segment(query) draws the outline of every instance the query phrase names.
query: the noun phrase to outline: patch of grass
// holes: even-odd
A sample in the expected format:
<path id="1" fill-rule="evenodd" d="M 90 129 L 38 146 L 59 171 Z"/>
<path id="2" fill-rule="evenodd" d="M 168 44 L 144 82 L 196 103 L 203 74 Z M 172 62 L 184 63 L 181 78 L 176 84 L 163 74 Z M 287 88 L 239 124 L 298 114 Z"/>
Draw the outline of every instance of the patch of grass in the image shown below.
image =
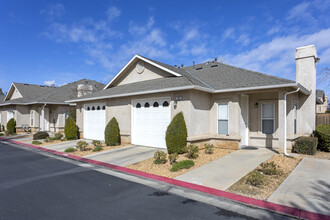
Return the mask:
<path id="1" fill-rule="evenodd" d="M 75 152 L 76 150 L 76 149 L 71 147 L 71 148 L 64 149 L 66 150 L 64 152 L 68 153 L 71 152 Z"/>
<path id="2" fill-rule="evenodd" d="M 170 170 L 171 172 L 175 172 L 180 170 L 183 169 L 188 169 L 192 167 L 193 165 L 194 167 L 194 162 L 191 160 L 185 160 L 178 162 L 174 164 L 173 165 L 171 169 Z"/>
<path id="3" fill-rule="evenodd" d="M 91 151 L 96 152 L 103 150 L 102 146 L 97 146 Z"/>
<path id="4" fill-rule="evenodd" d="M 42 144 L 42 142 L 34 140 L 33 142 L 32 140 L 32 144 L 37 145 L 38 145 Z"/>
<path id="5" fill-rule="evenodd" d="M 260 186 L 264 184 L 265 182 L 265 176 L 257 171 L 253 171 L 249 173 L 247 179 L 246 178 L 246 183 L 247 183 L 251 185 L 259 187 Z"/>

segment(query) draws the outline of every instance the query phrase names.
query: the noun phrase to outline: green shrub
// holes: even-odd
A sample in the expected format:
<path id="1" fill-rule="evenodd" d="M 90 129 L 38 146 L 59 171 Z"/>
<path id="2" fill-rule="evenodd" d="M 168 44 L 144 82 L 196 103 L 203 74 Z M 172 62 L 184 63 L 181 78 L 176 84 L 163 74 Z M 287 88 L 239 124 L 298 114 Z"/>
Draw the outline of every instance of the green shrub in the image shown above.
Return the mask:
<path id="1" fill-rule="evenodd" d="M 302 154 L 314 155 L 316 153 L 317 149 L 318 139 L 315 137 L 299 137 L 295 142 L 294 146 L 293 144 L 292 152 Z"/>
<path id="2" fill-rule="evenodd" d="M 4 136 L 4 133 L 0 133 L 0 136 Z"/>
<path id="3" fill-rule="evenodd" d="M 44 140 L 45 143 L 48 143 L 53 142 L 53 139 L 49 137 L 46 137 Z"/>
<path id="4" fill-rule="evenodd" d="M 85 151 L 86 149 L 87 146 L 88 148 L 88 143 L 85 141 L 79 141 L 76 146 L 76 148 L 80 150 L 81 151 Z"/>
<path id="5" fill-rule="evenodd" d="M 154 163 L 157 164 L 162 164 L 166 163 L 167 159 L 166 161 L 166 153 L 160 150 L 158 152 L 157 150 L 154 154 Z"/>
<path id="6" fill-rule="evenodd" d="M 56 141 L 57 140 L 61 140 L 63 138 L 63 134 L 59 132 L 55 134 Z"/>
<path id="7" fill-rule="evenodd" d="M 260 173 L 257 171 L 253 171 L 249 173 L 247 179 L 246 178 L 246 183 L 251 184 L 249 185 L 258 186 L 256 187 L 263 185 L 265 181 L 265 176 Z"/>
<path id="8" fill-rule="evenodd" d="M 96 147 L 101 145 L 101 142 L 98 140 L 94 140 L 93 139 L 92 144 Z"/>
<path id="9" fill-rule="evenodd" d="M 71 117 L 76 123 L 76 109 L 74 108 L 75 109 L 71 109 L 69 112 L 69 117 Z"/>
<path id="10" fill-rule="evenodd" d="M 194 145 L 189 145 L 187 148 L 187 154 L 188 158 L 192 159 L 196 159 L 198 156 L 199 149 L 198 151 L 198 146 Z"/>
<path id="11" fill-rule="evenodd" d="M 177 162 L 178 156 L 178 154 L 176 153 L 171 153 L 173 154 L 169 154 L 168 157 L 169 160 L 171 165 L 172 165 Z"/>
<path id="12" fill-rule="evenodd" d="M 32 144 L 37 145 L 43 144 L 39 141 L 34 140 L 33 142 L 32 140 Z"/>
<path id="13" fill-rule="evenodd" d="M 191 160 L 185 160 L 178 162 L 174 164 L 173 165 L 171 169 L 170 170 L 171 172 L 175 172 L 180 170 L 183 169 L 188 169 L 192 167 L 193 165 L 194 167 L 194 162 Z"/>
<path id="14" fill-rule="evenodd" d="M 66 151 L 63 151 L 67 153 L 71 152 L 75 152 L 76 150 L 77 149 L 71 147 L 64 150 Z"/>
<path id="15" fill-rule="evenodd" d="M 60 140 L 62 141 L 66 141 L 69 140 L 65 137 L 64 137 Z"/>
<path id="16" fill-rule="evenodd" d="M 280 170 L 278 169 L 279 167 L 276 163 L 272 161 L 273 162 L 265 162 L 261 163 L 261 167 L 260 171 L 265 174 L 268 175 L 276 175 L 280 174 Z"/>
<path id="17" fill-rule="evenodd" d="M 105 144 L 108 146 L 116 146 L 120 144 L 120 140 L 119 127 L 118 123 L 115 117 L 113 117 L 109 122 L 106 127 L 105 130 Z"/>
<path id="18" fill-rule="evenodd" d="M 14 134 L 15 132 L 16 134 L 16 123 L 14 119 L 15 118 L 12 118 L 8 121 L 7 126 L 7 130 L 10 135 Z"/>
<path id="19" fill-rule="evenodd" d="M 40 131 L 36 133 L 33 135 L 33 140 L 45 139 L 45 138 L 49 137 L 49 134 L 47 132 L 43 131 Z"/>
<path id="20" fill-rule="evenodd" d="M 73 140 L 77 139 L 77 126 L 74 120 L 69 116 L 66 120 L 65 125 L 64 131 L 65 137 L 69 140 Z"/>
<path id="21" fill-rule="evenodd" d="M 50 137 L 50 140 L 53 141 L 58 140 L 58 138 L 56 137 Z"/>
<path id="22" fill-rule="evenodd" d="M 315 137 L 319 138 L 318 139 L 318 144 L 317 148 L 322 151 L 329 152 L 330 152 L 330 125 L 328 124 L 329 125 L 323 124 L 321 124 L 317 126 L 315 132 Z"/>
<path id="23" fill-rule="evenodd" d="M 2 130 L 2 126 L 0 122 L 0 132 L 4 131 Z M 1 110 L 0 113 L 1 115 Z"/>
<path id="24" fill-rule="evenodd" d="M 183 112 L 179 112 L 173 119 L 167 128 L 166 133 L 166 138 L 165 136 L 166 142 L 167 150 L 169 154 L 176 153 L 184 153 L 184 150 L 187 144 L 187 131 L 186 124 L 184 118 Z"/>
<path id="25" fill-rule="evenodd" d="M 214 151 L 214 145 L 212 144 L 207 144 L 203 145 L 205 146 L 205 153 L 208 154 L 212 154 Z"/>
<path id="26" fill-rule="evenodd" d="M 102 146 L 95 146 L 95 148 L 91 151 L 96 152 L 103 150 Z"/>

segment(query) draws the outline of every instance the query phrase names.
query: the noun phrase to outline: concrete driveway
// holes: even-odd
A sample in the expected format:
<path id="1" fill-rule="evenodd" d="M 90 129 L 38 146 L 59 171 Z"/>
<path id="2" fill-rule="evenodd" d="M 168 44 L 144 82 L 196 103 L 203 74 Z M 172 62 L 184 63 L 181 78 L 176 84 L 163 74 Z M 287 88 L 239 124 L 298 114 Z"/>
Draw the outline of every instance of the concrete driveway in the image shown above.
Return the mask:
<path id="1" fill-rule="evenodd" d="M 105 151 L 90 155 L 84 157 L 91 159 L 100 161 L 112 164 L 122 166 L 127 166 L 153 157 L 155 152 L 159 150 L 158 148 L 145 147 L 143 146 L 129 145 L 131 146 L 127 146 L 107 151 Z"/>
<path id="2" fill-rule="evenodd" d="M 330 160 L 317 159 L 309 158 L 304 158 L 299 164 L 269 198 L 268 201 L 289 206 L 300 208 L 305 210 L 319 213 L 327 215 L 330 215 Z"/>
<path id="3" fill-rule="evenodd" d="M 270 150 L 265 148 L 261 148 L 247 147 L 246 149 L 242 149 L 229 154 L 225 156 L 193 170 L 177 177 L 175 179 L 202 185 L 222 190 L 229 188 L 233 184 L 260 165 L 263 162 L 271 158 L 275 153 Z"/>

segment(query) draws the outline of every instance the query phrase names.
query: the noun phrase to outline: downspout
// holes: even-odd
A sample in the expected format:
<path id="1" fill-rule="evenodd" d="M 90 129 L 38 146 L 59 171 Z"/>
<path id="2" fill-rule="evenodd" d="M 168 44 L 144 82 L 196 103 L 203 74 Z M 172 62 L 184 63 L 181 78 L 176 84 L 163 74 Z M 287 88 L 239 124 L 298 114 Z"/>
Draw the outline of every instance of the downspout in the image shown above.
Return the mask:
<path id="1" fill-rule="evenodd" d="M 46 104 L 45 102 L 42 108 L 42 114 L 43 118 L 42 116 L 43 119 L 42 124 L 42 128 L 44 132 L 45 130 L 45 116 L 44 109 L 46 105 Z"/>
<path id="2" fill-rule="evenodd" d="M 285 93 L 284 96 L 284 155 L 287 156 L 292 156 L 288 153 L 287 152 L 287 117 L 286 110 L 287 112 L 286 103 L 287 95 L 295 93 L 299 91 L 300 89 L 301 88 L 297 88 L 297 90 Z"/>

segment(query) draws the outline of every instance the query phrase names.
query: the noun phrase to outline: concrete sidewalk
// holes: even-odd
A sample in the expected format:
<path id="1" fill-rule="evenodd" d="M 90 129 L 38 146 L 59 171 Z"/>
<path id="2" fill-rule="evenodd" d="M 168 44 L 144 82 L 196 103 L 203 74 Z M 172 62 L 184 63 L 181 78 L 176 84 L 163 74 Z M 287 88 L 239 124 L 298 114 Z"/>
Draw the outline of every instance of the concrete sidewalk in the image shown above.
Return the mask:
<path id="1" fill-rule="evenodd" d="M 315 212 L 323 214 L 330 216 L 330 160 L 319 159 L 309 158 L 304 158 L 285 180 L 275 191 L 269 198 L 268 201 L 275 203 L 303 209 L 308 211 Z"/>
<path id="2" fill-rule="evenodd" d="M 131 145 L 111 150 L 105 151 L 90 155 L 84 157 L 91 159 L 100 161 L 116 165 L 123 166 L 127 166 L 153 157 L 155 152 L 160 149 L 148 147 L 141 146 Z"/>
<path id="3" fill-rule="evenodd" d="M 189 172 L 175 178 L 176 179 L 188 182 L 210 187 L 222 190 L 229 188 L 233 184 L 260 165 L 263 162 L 271 158 L 275 153 L 268 149 L 264 148 L 251 148 L 242 149 L 229 154 L 225 156 L 193 170 Z"/>

